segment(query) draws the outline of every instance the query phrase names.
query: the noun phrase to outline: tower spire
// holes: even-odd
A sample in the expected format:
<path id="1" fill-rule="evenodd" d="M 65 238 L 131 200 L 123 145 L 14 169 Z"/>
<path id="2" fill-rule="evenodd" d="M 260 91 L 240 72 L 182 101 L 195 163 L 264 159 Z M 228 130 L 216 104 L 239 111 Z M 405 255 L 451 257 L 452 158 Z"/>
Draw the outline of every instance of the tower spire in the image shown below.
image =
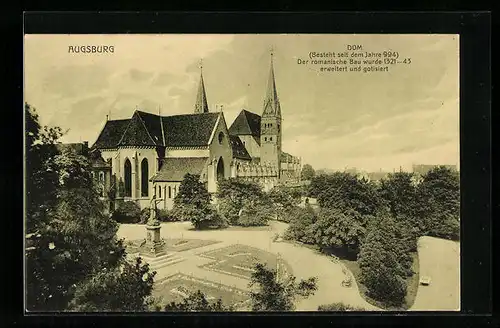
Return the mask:
<path id="1" fill-rule="evenodd" d="M 270 70 L 267 84 L 266 97 L 264 101 L 264 113 L 272 113 L 281 116 L 279 101 L 277 93 L 275 80 L 274 69 L 274 50 L 271 46 L 270 53 Z"/>
<path id="2" fill-rule="evenodd" d="M 209 112 L 208 105 L 205 88 L 204 84 L 203 73 L 202 59 L 200 59 L 200 80 L 197 95 L 194 112 L 197 113 L 205 113 Z"/>

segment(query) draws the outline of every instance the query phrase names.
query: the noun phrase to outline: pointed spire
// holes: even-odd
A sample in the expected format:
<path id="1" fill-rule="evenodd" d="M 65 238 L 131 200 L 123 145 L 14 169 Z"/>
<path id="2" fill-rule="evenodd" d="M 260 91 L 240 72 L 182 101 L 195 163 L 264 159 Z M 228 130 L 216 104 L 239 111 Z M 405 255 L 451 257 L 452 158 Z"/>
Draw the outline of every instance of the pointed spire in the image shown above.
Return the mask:
<path id="1" fill-rule="evenodd" d="M 204 113 L 209 112 L 206 94 L 203 77 L 203 73 L 202 58 L 200 61 L 200 81 L 198 89 L 196 102 L 195 107 L 195 113 Z"/>
<path id="2" fill-rule="evenodd" d="M 277 93 L 275 80 L 273 60 L 274 54 L 274 50 L 275 49 L 271 48 L 270 53 L 271 60 L 270 65 L 270 69 L 266 93 L 266 97 L 264 101 L 264 112 L 270 103 L 271 104 L 272 112 L 275 114 L 281 115 L 279 101 Z"/>

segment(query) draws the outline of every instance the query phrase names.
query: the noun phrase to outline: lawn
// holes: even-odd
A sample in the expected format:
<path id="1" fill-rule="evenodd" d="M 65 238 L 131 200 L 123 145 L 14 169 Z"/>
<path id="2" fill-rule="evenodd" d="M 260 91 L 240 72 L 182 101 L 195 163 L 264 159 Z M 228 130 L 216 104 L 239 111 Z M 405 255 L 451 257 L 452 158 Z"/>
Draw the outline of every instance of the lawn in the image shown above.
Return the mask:
<path id="1" fill-rule="evenodd" d="M 176 275 L 157 281 L 154 288 L 153 295 L 157 297 L 162 297 L 164 303 L 169 303 L 173 301 L 180 302 L 186 297 L 199 290 L 206 296 L 208 301 L 216 301 L 219 297 L 225 306 L 234 305 L 237 309 L 245 306 L 245 304 L 249 299 L 248 293 L 242 290 L 206 280 L 182 274 L 176 274 Z"/>
<path id="2" fill-rule="evenodd" d="M 278 257 L 275 254 L 256 248 L 244 245 L 237 244 L 200 254 L 201 256 L 216 260 L 214 262 L 200 266 L 205 269 L 227 274 L 246 279 L 250 279 L 256 264 L 261 263 L 267 267 L 275 270 L 279 262 L 280 268 L 280 272 L 292 273 L 291 267 L 283 260 L 281 258 L 278 263 Z"/>

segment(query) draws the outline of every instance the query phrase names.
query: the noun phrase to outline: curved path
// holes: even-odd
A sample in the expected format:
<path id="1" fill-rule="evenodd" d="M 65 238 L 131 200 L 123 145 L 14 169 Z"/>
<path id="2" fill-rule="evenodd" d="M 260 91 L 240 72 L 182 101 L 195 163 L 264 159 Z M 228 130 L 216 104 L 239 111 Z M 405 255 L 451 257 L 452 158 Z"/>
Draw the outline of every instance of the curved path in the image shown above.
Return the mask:
<path id="1" fill-rule="evenodd" d="M 430 285 L 426 286 L 419 286 L 413 306 L 410 310 L 415 311 L 460 311 L 460 243 L 443 239 L 425 236 L 420 238 L 418 242 L 419 270 L 420 276 L 428 276 L 432 279 Z"/>
<path id="2" fill-rule="evenodd" d="M 222 283 L 240 288 L 247 289 L 249 281 L 247 280 L 199 268 L 199 265 L 212 261 L 198 256 L 197 254 L 233 244 L 242 244 L 259 248 L 275 254 L 279 253 L 283 259 L 289 263 L 297 280 L 305 279 L 315 275 L 318 279 L 318 289 L 314 295 L 297 302 L 297 311 L 316 311 L 319 305 L 340 302 L 369 310 L 381 310 L 366 302 L 361 296 L 354 281 L 350 288 L 341 287 L 341 283 L 344 278 L 341 264 L 332 262 L 327 256 L 319 254 L 311 249 L 287 243 L 278 243 L 272 242 L 272 237 L 277 233 L 282 233 L 288 225 L 274 220 L 266 230 L 243 229 L 239 230 L 232 229 L 222 230 L 198 231 L 191 230 L 192 225 L 188 222 L 178 223 L 168 223 L 162 224 L 161 234 L 163 238 L 180 238 L 216 240 L 221 242 L 214 244 L 178 253 L 187 260 L 157 270 L 157 279 L 179 272 Z M 130 240 L 145 238 L 145 226 L 134 224 L 122 224 L 118 232 L 118 237 Z"/>

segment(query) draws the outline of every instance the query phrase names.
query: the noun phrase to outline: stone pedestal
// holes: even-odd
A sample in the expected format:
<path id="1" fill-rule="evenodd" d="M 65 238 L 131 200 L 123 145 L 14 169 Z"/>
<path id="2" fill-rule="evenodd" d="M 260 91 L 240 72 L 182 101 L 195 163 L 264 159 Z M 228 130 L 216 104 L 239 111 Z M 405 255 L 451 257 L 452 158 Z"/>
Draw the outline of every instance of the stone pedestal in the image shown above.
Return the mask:
<path id="1" fill-rule="evenodd" d="M 159 225 L 146 225 L 146 242 L 145 246 L 149 249 L 150 255 L 155 256 L 165 255 L 164 248 L 164 244 L 161 238 L 160 232 L 161 226 Z"/>

